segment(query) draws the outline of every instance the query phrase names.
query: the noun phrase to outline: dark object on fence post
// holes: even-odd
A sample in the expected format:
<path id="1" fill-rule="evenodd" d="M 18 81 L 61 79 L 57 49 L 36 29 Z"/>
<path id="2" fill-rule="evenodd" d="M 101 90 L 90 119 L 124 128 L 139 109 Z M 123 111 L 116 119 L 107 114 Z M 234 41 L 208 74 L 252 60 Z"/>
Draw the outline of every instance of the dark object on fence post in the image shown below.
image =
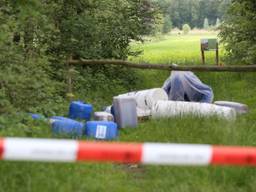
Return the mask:
<path id="1" fill-rule="evenodd" d="M 202 63 L 205 64 L 205 53 L 203 52 L 208 51 L 216 51 L 216 57 L 215 62 L 216 60 L 216 65 L 219 66 L 219 52 L 218 43 L 217 39 L 201 39 L 201 51 L 202 59 Z"/>

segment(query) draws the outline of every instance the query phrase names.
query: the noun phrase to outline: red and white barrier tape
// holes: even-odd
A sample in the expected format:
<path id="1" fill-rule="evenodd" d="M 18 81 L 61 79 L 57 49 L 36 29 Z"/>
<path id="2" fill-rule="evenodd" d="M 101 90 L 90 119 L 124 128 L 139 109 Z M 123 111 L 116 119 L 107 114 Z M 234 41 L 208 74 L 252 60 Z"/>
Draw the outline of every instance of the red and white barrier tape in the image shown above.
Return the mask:
<path id="1" fill-rule="evenodd" d="M 167 144 L 147 143 L 143 144 L 129 143 L 123 143 L 89 142 L 69 140 L 34 139 L 16 138 L 5 138 L 0 140 L 0 158 L 4 160 L 14 160 L 37 161 L 73 162 L 78 161 L 94 161 L 126 163 L 139 163 L 146 164 L 169 165 L 239 165 L 244 166 L 248 165 L 252 166 L 256 166 L 256 147 L 226 147 L 220 146 L 200 145 L 178 144 Z"/>

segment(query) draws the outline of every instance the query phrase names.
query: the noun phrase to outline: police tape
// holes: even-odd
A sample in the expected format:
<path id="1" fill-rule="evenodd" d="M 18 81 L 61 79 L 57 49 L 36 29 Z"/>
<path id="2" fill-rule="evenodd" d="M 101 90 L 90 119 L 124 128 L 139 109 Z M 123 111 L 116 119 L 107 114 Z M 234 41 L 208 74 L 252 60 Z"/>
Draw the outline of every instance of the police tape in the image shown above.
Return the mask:
<path id="1" fill-rule="evenodd" d="M 20 160 L 27 161 L 38 161 L 61 162 L 75 162 L 79 161 L 100 162 L 132 163 L 163 165 L 190 165 L 188 166 L 225 165 L 256 166 L 256 147 L 217 146 L 190 144 L 175 144 L 153 143 L 145 143 L 141 144 L 137 143 L 98 142 L 98 141 L 93 142 L 70 140 L 46 139 L 11 138 L 0 139 L 0 158 L 3 160 L 12 160 L 16 161 Z"/>

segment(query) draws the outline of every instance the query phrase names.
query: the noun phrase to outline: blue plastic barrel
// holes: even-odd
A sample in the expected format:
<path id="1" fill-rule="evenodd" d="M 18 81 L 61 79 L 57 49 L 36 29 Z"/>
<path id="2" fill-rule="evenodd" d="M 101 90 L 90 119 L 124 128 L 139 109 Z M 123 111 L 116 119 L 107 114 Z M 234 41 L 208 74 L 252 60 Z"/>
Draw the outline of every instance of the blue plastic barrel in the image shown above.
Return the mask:
<path id="1" fill-rule="evenodd" d="M 63 117 L 53 117 L 50 119 L 52 127 L 52 132 L 55 134 L 67 135 L 78 136 L 82 136 L 85 130 L 85 127 L 83 123 L 67 118 Z"/>
<path id="2" fill-rule="evenodd" d="M 92 105 L 84 103 L 80 101 L 75 101 L 71 102 L 69 109 L 69 118 L 75 119 L 90 120 L 92 112 L 93 112 L 93 108 Z"/>
<path id="3" fill-rule="evenodd" d="M 118 133 L 117 124 L 113 122 L 105 121 L 90 121 L 86 123 L 86 134 L 88 137 L 92 137 L 96 139 L 109 140 L 110 140 L 114 139 L 118 137 Z"/>

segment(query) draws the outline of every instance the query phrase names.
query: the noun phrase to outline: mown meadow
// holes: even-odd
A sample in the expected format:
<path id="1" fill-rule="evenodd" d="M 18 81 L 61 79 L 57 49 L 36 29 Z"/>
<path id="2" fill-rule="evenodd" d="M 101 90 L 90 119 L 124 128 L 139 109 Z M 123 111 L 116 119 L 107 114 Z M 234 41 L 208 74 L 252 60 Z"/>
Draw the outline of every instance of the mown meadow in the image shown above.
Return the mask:
<path id="1" fill-rule="evenodd" d="M 168 35 L 157 38 L 148 38 L 144 41 L 147 43 L 134 43 L 133 49 L 138 50 L 144 50 L 144 54 L 143 54 L 138 57 L 134 58 L 135 61 L 142 61 L 154 63 L 165 63 L 188 64 L 192 65 L 197 64 L 201 64 L 200 40 L 200 39 L 204 38 L 208 39 L 213 38 L 217 38 L 215 33 L 209 33 L 204 35 L 202 34 L 182 35 L 181 31 L 180 34 Z M 205 52 L 206 60 L 206 64 L 215 64 L 215 51 L 209 51 Z M 224 52 L 220 48 L 220 56 L 222 57 Z"/>
<path id="2" fill-rule="evenodd" d="M 249 167 L 195 167 L 153 166 L 139 165 L 138 167 L 116 164 L 79 163 L 75 164 L 66 163 L 60 164 L 55 163 L 23 162 L 0 162 L 0 191 L 90 191 L 135 191 L 160 191 L 187 192 L 191 191 L 214 192 L 222 191 L 231 192 L 235 191 L 240 192 L 255 191 L 256 183 L 256 175 L 255 168 Z M 203 118 L 187 117 L 145 121 L 140 123 L 136 129 L 125 129 L 120 131 L 119 141 L 138 142 L 156 142 L 204 144 L 255 146 L 256 142 L 256 89 L 255 85 L 256 81 L 255 73 L 197 73 L 201 80 L 213 88 L 216 100 L 224 100 L 241 102 L 249 105 L 250 110 L 248 114 L 238 116 L 236 121 L 228 121 L 215 118 Z M 129 59 L 138 62 L 143 61 L 153 63 L 201 64 L 200 55 L 199 39 L 206 36 L 192 35 L 170 35 L 161 39 L 148 41 L 143 44 L 133 44 L 133 49 L 143 49 L 144 53 L 138 57 Z M 0 119 L 0 132 L 2 136 L 17 137 L 40 137 L 53 138 L 49 124 L 43 121 L 34 121 L 23 113 L 15 118 L 11 115 Z M 161 87 L 165 79 L 169 76 L 169 72 L 140 70 L 133 71 L 139 77 L 137 89 L 143 89 L 157 87 Z M 103 100 L 101 95 L 93 95 L 103 103 L 111 102 L 113 92 L 107 92 Z M 207 53 L 207 65 L 214 65 L 214 53 Z M 99 106 L 95 99 L 93 104 Z M 211 35 L 205 37 L 215 37 Z"/>

